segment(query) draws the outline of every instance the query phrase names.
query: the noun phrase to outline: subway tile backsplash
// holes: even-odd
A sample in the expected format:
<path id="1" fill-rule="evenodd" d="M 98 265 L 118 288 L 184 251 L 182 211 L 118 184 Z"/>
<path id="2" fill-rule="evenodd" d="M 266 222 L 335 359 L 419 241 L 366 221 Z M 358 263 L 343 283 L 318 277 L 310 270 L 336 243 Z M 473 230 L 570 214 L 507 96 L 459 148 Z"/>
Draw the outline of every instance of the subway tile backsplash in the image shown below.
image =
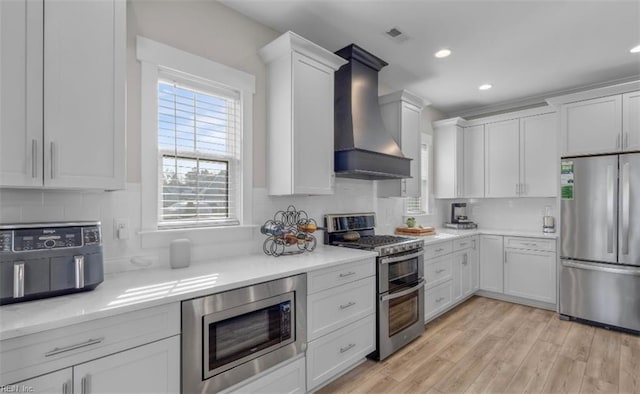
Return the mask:
<path id="1" fill-rule="evenodd" d="M 126 190 L 110 192 L 80 191 L 0 190 L 0 223 L 54 221 L 100 220 L 102 225 L 105 261 L 105 271 L 111 272 L 157 266 L 168 266 L 168 248 L 161 242 L 143 243 L 140 233 L 141 188 L 139 183 L 127 183 Z M 375 182 L 336 177 L 335 194 L 324 196 L 268 196 L 266 188 L 254 188 L 253 222 L 256 226 L 253 231 L 241 231 L 239 236 L 233 242 L 219 237 L 194 237 L 192 253 L 194 260 L 206 260 L 210 258 L 220 258 L 248 252 L 260 253 L 264 236 L 259 233 L 259 226 L 267 220 L 273 218 L 274 213 L 293 205 L 300 210 L 304 210 L 322 226 L 323 215 L 330 213 L 355 212 L 377 212 L 377 233 L 392 233 L 396 227 L 403 224 L 403 200 L 398 198 L 378 199 Z M 434 222 L 420 224 L 440 226 L 447 220 L 451 201 L 467 201 L 469 205 L 469 216 L 483 228 L 496 229 L 534 231 L 540 230 L 545 206 L 552 206 L 552 215 L 557 217 L 556 198 L 513 199 L 435 200 L 435 216 L 430 217 Z M 129 240 L 119 240 L 115 238 L 114 223 L 115 219 L 127 219 L 130 225 Z M 320 230 L 317 234 L 319 243 L 324 237 Z"/>

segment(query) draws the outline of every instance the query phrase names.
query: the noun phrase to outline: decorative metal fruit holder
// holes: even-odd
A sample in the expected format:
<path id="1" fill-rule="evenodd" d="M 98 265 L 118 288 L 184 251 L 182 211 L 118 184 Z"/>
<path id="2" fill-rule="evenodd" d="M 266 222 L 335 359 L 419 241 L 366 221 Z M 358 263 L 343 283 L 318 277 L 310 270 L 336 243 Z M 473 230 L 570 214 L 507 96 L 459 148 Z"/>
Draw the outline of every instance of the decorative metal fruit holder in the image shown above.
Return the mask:
<path id="1" fill-rule="evenodd" d="M 297 210 L 292 204 L 284 211 L 275 212 L 273 220 L 267 220 L 261 228 L 261 232 L 269 237 L 263 242 L 263 250 L 265 254 L 277 257 L 283 255 L 290 255 L 313 251 L 317 243 L 316 239 L 312 234 L 318 227 L 316 221 L 308 216 L 306 212 L 302 210 Z"/>

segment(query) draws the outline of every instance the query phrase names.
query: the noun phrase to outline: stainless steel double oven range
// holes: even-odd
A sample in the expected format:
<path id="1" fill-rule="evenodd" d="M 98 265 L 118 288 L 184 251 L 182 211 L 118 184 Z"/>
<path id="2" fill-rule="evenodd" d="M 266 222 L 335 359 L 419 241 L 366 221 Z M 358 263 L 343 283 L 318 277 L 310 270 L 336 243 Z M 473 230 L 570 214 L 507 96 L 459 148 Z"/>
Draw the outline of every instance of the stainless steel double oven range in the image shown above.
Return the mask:
<path id="1" fill-rule="evenodd" d="M 422 334 L 424 330 L 424 258 L 423 241 L 415 238 L 375 234 L 375 213 L 360 213 L 356 214 L 331 214 L 325 216 L 325 244 L 374 251 L 378 253 L 377 262 L 377 350 L 368 357 L 379 360 L 384 359 Z"/>

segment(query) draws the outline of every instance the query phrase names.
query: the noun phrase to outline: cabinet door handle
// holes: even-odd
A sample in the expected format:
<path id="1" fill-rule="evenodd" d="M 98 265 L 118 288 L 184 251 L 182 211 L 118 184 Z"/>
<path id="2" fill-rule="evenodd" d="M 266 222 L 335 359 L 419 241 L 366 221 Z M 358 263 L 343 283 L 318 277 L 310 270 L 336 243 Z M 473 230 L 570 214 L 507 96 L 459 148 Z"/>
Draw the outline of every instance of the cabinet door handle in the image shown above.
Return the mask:
<path id="1" fill-rule="evenodd" d="M 340 353 L 344 353 L 350 350 L 356 346 L 356 344 L 352 343 L 351 343 L 344 347 L 341 347 L 340 349 Z"/>
<path id="2" fill-rule="evenodd" d="M 50 351 L 44 354 L 46 358 L 52 356 L 77 349 L 98 344 L 104 341 L 105 337 L 100 337 L 102 338 L 90 339 L 81 343 L 75 344 L 60 348 L 57 347 Z"/>
<path id="3" fill-rule="evenodd" d="M 338 307 L 342 310 L 343 310 L 353 306 L 356 305 L 356 302 L 351 301 L 346 304 L 343 304 Z"/>
<path id="4" fill-rule="evenodd" d="M 519 185 L 517 182 L 515 185 L 515 191 L 516 195 L 519 195 Z"/>
<path id="5" fill-rule="evenodd" d="M 37 178 L 37 141 L 36 139 L 32 139 L 32 178 Z"/>
<path id="6" fill-rule="evenodd" d="M 439 303 L 444 300 L 446 299 L 444 297 L 440 297 L 438 298 L 437 298 L 435 302 L 438 303 Z"/>
<path id="7" fill-rule="evenodd" d="M 444 248 L 439 248 L 434 250 L 436 251 L 434 252 L 440 252 L 444 251 Z"/>
<path id="8" fill-rule="evenodd" d="M 54 180 L 55 174 L 55 167 L 54 169 L 55 163 L 55 143 L 52 141 L 50 144 L 50 178 Z"/>
<path id="9" fill-rule="evenodd" d="M 507 251 L 504 251 L 504 264 L 507 264 Z"/>
<path id="10" fill-rule="evenodd" d="M 467 265 L 468 263 L 468 256 L 465 252 L 462 264 Z"/>
<path id="11" fill-rule="evenodd" d="M 340 273 L 339 276 L 341 278 L 343 278 L 351 276 L 356 274 L 355 272 L 351 271 L 350 271 L 346 273 Z"/>
<path id="12" fill-rule="evenodd" d="M 624 134 L 624 142 L 623 147 L 628 148 L 629 146 L 629 134 L 630 133 L 626 132 Z"/>
<path id="13" fill-rule="evenodd" d="M 434 272 L 437 274 L 439 274 L 446 271 L 446 269 L 439 269 Z"/>
<path id="14" fill-rule="evenodd" d="M 65 381 L 62 386 L 62 393 L 65 394 L 72 394 L 70 393 L 69 392 L 69 383 L 66 381 Z"/>
<path id="15" fill-rule="evenodd" d="M 81 380 L 81 394 L 89 394 L 89 375 L 85 375 Z"/>
<path id="16" fill-rule="evenodd" d="M 20 298 L 24 297 L 24 264 L 23 260 L 18 262 L 14 263 L 13 272 L 14 276 L 13 285 L 13 298 Z"/>
<path id="17" fill-rule="evenodd" d="M 620 148 L 620 144 L 621 140 L 620 134 L 619 133 L 616 137 L 616 149 L 619 149 Z"/>

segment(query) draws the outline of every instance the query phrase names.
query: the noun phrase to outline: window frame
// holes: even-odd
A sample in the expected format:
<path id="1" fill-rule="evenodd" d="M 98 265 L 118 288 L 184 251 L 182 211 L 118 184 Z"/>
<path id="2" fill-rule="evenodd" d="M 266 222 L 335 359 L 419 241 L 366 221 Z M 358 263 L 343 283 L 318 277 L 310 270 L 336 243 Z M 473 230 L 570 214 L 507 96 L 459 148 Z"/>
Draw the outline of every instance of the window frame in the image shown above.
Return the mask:
<path id="1" fill-rule="evenodd" d="M 143 233 L 179 229 L 220 228 L 250 225 L 252 220 L 253 160 L 253 96 L 255 92 L 255 76 L 213 61 L 149 39 L 138 35 L 136 48 L 141 67 L 140 93 L 141 101 L 141 228 Z M 162 175 L 159 160 L 162 157 L 158 146 L 158 103 L 158 83 L 166 74 L 189 77 L 210 82 L 238 92 L 240 96 L 241 122 L 239 164 L 236 203 L 238 207 L 237 218 L 240 225 L 195 222 L 191 224 L 166 226 L 159 223 L 159 198 L 162 185 L 160 181 Z"/>

